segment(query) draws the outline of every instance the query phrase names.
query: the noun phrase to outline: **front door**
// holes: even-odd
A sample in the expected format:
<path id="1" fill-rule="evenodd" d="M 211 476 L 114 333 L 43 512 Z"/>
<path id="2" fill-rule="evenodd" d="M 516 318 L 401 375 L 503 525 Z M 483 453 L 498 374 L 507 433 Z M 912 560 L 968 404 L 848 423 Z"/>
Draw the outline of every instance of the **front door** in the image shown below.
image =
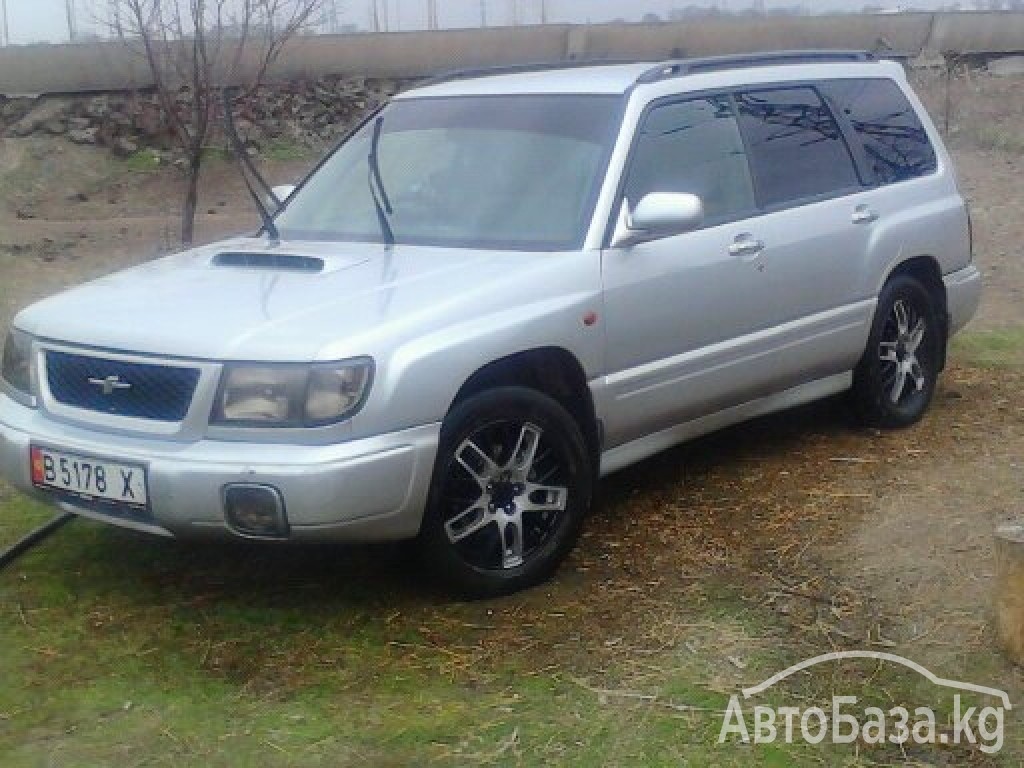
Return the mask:
<path id="1" fill-rule="evenodd" d="M 629 247 L 606 250 L 603 256 L 607 350 L 606 448 L 611 448 L 657 431 L 839 371 L 830 351 L 837 330 L 845 342 L 860 332 L 841 309 L 864 243 L 845 210 L 860 184 L 840 133 L 823 126 L 831 116 L 819 100 L 815 124 L 808 123 L 814 91 L 781 94 L 799 109 L 783 114 L 771 108 L 747 107 L 744 94 L 703 96 L 658 104 L 645 115 L 628 169 L 623 198 L 630 207 L 652 192 L 688 192 L 703 198 L 706 222 L 700 230 Z M 796 180 L 788 186 L 776 178 L 774 188 L 757 174 L 784 161 L 786 151 L 801 161 L 787 169 Z"/>

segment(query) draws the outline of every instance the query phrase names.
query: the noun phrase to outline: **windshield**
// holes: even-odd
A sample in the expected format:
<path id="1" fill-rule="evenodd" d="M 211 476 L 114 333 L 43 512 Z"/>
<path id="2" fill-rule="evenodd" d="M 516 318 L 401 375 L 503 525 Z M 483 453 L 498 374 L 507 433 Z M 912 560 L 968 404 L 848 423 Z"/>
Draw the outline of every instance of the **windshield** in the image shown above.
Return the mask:
<path id="1" fill-rule="evenodd" d="M 395 243 L 517 250 L 560 250 L 580 247 L 621 116 L 622 97 L 591 95 L 523 95 L 410 99 L 393 103 L 341 145 L 302 186 L 275 220 L 282 239 L 387 242 L 393 236 Z"/>

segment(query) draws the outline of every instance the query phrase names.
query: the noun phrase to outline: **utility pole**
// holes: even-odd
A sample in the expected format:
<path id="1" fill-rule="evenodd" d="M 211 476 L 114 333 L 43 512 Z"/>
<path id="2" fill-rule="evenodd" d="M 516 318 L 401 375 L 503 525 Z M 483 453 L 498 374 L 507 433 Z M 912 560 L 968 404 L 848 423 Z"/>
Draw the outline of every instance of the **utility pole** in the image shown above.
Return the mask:
<path id="1" fill-rule="evenodd" d="M 380 13 L 379 0 L 371 0 L 371 16 L 372 28 L 375 33 L 379 33 L 383 31 L 387 31 L 387 8 L 386 4 L 387 0 L 385 0 L 384 13 Z"/>
<path id="2" fill-rule="evenodd" d="M 0 22 L 2 22 L 2 36 L 0 36 L 0 44 L 6 46 L 10 44 L 10 39 L 8 21 L 7 4 L 6 0 L 0 0 Z"/>
<path id="3" fill-rule="evenodd" d="M 480 6 L 481 28 L 488 28 L 487 7 L 487 0 L 480 0 Z"/>
<path id="4" fill-rule="evenodd" d="M 65 0 L 67 23 L 70 43 L 75 41 L 77 37 L 76 24 L 76 16 L 74 0 Z"/>
<path id="5" fill-rule="evenodd" d="M 329 15 L 328 24 L 328 32 L 332 34 L 337 33 L 339 29 L 339 17 L 337 4 L 337 0 L 330 0 L 327 6 L 327 11 Z"/>
<path id="6" fill-rule="evenodd" d="M 120 5 L 118 0 L 108 0 L 107 17 L 107 22 L 109 31 L 108 34 L 116 35 L 117 39 L 121 39 L 124 37 L 120 13 Z"/>
<path id="7" fill-rule="evenodd" d="M 540 21 L 542 25 L 543 25 L 548 23 L 547 4 L 547 0 L 540 0 Z"/>
<path id="8" fill-rule="evenodd" d="M 518 0 L 509 0 L 509 10 L 510 26 L 517 26 L 519 22 L 518 21 Z"/>
<path id="9" fill-rule="evenodd" d="M 427 24 L 429 30 L 435 30 L 439 29 L 438 16 L 437 0 L 427 0 Z"/>

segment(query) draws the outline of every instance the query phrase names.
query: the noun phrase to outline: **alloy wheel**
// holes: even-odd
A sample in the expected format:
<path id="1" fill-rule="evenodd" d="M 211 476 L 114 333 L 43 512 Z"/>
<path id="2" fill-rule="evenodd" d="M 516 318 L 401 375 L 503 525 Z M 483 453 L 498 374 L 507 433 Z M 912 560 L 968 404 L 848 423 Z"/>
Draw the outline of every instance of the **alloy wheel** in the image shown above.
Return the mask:
<path id="1" fill-rule="evenodd" d="M 927 382 L 926 373 L 918 353 L 928 331 L 927 323 L 921 313 L 909 302 L 899 298 L 893 305 L 892 311 L 886 319 L 878 349 L 878 356 L 882 364 L 880 372 L 883 388 L 893 405 L 900 405 L 924 390 Z"/>
<path id="2" fill-rule="evenodd" d="M 487 570 L 508 570 L 522 566 L 543 546 L 556 529 L 569 501 L 569 460 L 555 440 L 547 440 L 543 429 L 533 422 L 494 421 L 473 431 L 456 448 L 448 465 L 442 493 L 445 534 L 462 559 L 474 567 Z"/>

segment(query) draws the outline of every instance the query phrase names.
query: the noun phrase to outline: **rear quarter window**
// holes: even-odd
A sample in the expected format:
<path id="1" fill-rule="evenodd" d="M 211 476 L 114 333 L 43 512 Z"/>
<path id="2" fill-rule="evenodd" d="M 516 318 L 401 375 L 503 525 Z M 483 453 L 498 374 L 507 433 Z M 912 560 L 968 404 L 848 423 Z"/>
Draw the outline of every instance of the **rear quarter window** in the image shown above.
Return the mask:
<path id="1" fill-rule="evenodd" d="M 738 116 L 754 172 L 759 200 L 763 207 L 770 208 L 839 195 L 862 187 L 851 155 L 834 116 L 815 89 L 808 87 L 782 87 L 735 94 Z"/>
<path id="2" fill-rule="evenodd" d="M 937 169 L 936 153 L 918 116 L 907 97 L 896 83 L 887 79 L 830 80 L 821 84 L 822 89 L 851 124 L 862 145 L 869 165 L 878 184 L 894 183 L 930 174 Z"/>

